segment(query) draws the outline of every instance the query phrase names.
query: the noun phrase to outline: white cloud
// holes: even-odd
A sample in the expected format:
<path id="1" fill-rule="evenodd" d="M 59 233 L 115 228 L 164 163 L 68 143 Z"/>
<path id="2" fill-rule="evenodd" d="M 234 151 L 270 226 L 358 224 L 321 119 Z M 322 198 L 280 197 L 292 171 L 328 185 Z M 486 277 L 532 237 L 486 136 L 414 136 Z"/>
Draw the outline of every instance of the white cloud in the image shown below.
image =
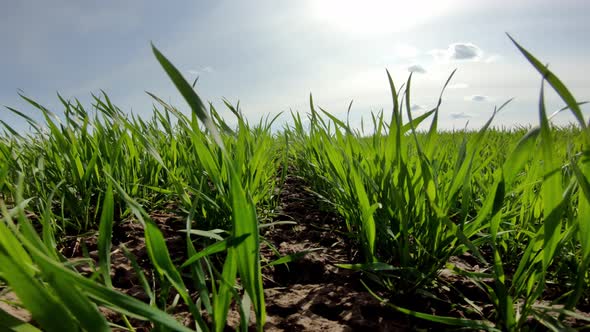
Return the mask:
<path id="1" fill-rule="evenodd" d="M 455 112 L 450 114 L 450 117 L 454 119 L 464 119 L 471 118 L 472 116 L 463 112 Z"/>
<path id="2" fill-rule="evenodd" d="M 477 102 L 483 102 L 490 101 L 491 99 L 490 97 L 483 95 L 474 95 L 470 96 L 466 96 L 465 99 L 465 100 Z"/>
<path id="3" fill-rule="evenodd" d="M 188 70 L 188 74 L 189 73 L 196 76 L 206 73 L 211 73 L 214 71 L 213 67 L 209 66 L 203 66 L 198 69 L 194 69 Z"/>
<path id="4" fill-rule="evenodd" d="M 418 73 L 422 74 L 427 72 L 426 71 L 425 68 L 420 65 L 416 64 L 408 67 L 407 70 L 412 73 Z"/>
<path id="5" fill-rule="evenodd" d="M 472 43 L 466 42 L 468 43 L 454 43 L 448 46 L 447 50 L 441 49 L 434 49 L 429 52 L 436 60 L 441 62 L 458 61 L 480 61 L 482 58 L 484 53 L 479 47 Z"/>
<path id="6" fill-rule="evenodd" d="M 469 87 L 470 86 L 466 83 L 455 83 L 457 84 L 452 84 L 448 85 L 447 89 L 464 89 Z"/>

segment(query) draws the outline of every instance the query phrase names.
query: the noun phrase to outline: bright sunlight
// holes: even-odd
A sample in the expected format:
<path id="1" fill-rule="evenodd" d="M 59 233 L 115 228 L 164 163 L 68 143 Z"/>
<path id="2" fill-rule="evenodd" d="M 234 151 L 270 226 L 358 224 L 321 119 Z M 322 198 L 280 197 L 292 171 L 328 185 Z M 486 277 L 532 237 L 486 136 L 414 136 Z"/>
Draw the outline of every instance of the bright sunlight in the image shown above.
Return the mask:
<path id="1" fill-rule="evenodd" d="M 310 2 L 311 12 L 314 18 L 332 28 L 355 34 L 370 34 L 398 32 L 424 23 L 431 19 L 441 15 L 456 8 L 457 0 L 445 1 L 425 0 L 403 1 L 371 0 L 365 1 L 343 0 L 322 0 Z"/>

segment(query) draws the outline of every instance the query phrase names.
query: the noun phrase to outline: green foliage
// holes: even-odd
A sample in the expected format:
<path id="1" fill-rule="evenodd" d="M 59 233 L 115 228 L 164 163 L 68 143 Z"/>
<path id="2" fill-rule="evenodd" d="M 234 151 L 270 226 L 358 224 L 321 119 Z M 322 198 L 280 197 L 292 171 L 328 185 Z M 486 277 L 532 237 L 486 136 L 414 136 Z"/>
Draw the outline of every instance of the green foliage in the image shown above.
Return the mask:
<path id="1" fill-rule="evenodd" d="M 264 214 L 278 202 L 277 192 L 289 169 L 305 179 L 325 205 L 342 216 L 346 230 L 362 251 L 362 260 L 339 266 L 359 271 L 370 292 L 396 310 L 419 319 L 472 329 L 516 331 L 529 328 L 534 320 L 553 330 L 565 329 L 563 317 L 589 320 L 575 312 L 576 306 L 589 298 L 590 235 L 590 132 L 577 101 L 560 79 L 518 43 L 513 42 L 543 78 L 539 99 L 539 127 L 496 130 L 492 120 L 509 102 L 494 109 L 488 122 L 478 131 L 440 131 L 437 124 L 444 91 L 455 72 L 444 84 L 436 107 L 416 117 L 410 112 L 412 76 L 398 89 L 387 71 L 393 105 L 390 117 L 382 112 L 371 115 L 371 125 L 360 130 L 316 105 L 310 95 L 310 112 L 305 120 L 299 113 L 292 113 L 293 123 L 275 135 L 270 129 L 277 117 L 251 125 L 242 115 L 238 105 L 223 101 L 238 123 L 232 127 L 211 104 L 206 105 L 170 61 L 154 46 L 153 54 L 191 108 L 188 116 L 149 92 L 155 103 L 151 120 L 126 114 L 113 105 L 106 93 L 94 97 L 90 112 L 79 103 L 58 97 L 65 109 L 61 118 L 27 96 L 21 97 L 44 116 L 43 125 L 13 107 L 7 109 L 30 124 L 33 133 L 19 133 L 2 121 L 5 131 L 0 138 L 0 286 L 13 291 L 43 331 L 105 331 L 112 327 L 98 309 L 103 306 L 120 313 L 130 330 L 129 318 L 149 320 L 156 331 L 224 331 L 230 304 L 235 303 L 241 315 L 240 330 L 248 330 L 252 308 L 257 329 L 262 331 L 266 318 L 259 231 Z M 151 284 L 133 256 L 123 247 L 151 303 L 145 303 L 116 291 L 111 282 L 111 254 L 114 229 L 126 218 L 142 225 L 149 260 L 159 287 Z M 419 312 L 405 306 L 415 295 L 434 294 L 444 281 L 440 276 L 442 270 L 451 271 L 476 286 L 483 298 L 470 298 L 462 295 L 469 319 Z M 63 235 L 98 230 L 98 263 L 91 276 L 81 276 L 58 250 Z M 185 235 L 187 260 L 175 261 L 151 212 L 172 205 L 186 222 L 178 227 Z M 576 118 L 577 124 L 563 128 L 553 127 L 544 105 L 544 82 L 549 83 Z M 195 320 L 195 327 L 182 326 L 171 314 L 169 299 L 175 293 Z M 17 331 L 37 331 L 34 327 L 0 311 L 0 327 Z M 465 270 L 450 262 L 469 253 L 477 262 L 478 270 Z M 563 296 L 546 300 L 546 290 L 558 283 Z M 266 266 L 291 262 L 305 253 L 279 258 Z M 494 309 L 486 314 L 473 303 L 486 300 Z"/>
<path id="2" fill-rule="evenodd" d="M 195 320 L 197 330 L 207 331 L 210 327 L 202 317 L 203 309 L 213 320 L 212 328 L 218 332 L 224 329 L 230 303 L 235 300 L 241 304 L 243 312 L 250 313 L 249 303 L 253 306 L 259 331 L 264 327 L 265 310 L 259 249 L 258 210 L 270 210 L 275 202 L 276 173 L 285 159 L 270 130 L 274 119 L 251 126 L 242 116 L 240 110 L 226 103 L 239 122 L 235 130 L 226 124 L 212 105 L 208 111 L 196 94 L 171 63 L 154 47 L 154 54 L 192 108 L 190 118 L 150 93 L 162 109 L 154 108 L 154 117 L 149 121 L 126 115 L 113 105 L 107 95 L 95 96 L 93 112 L 87 112 L 78 101 L 72 102 L 59 97 L 65 109 L 63 120 L 28 97 L 21 96 L 44 115 L 46 129 L 18 110 L 11 111 L 29 121 L 34 131 L 24 137 L 5 124 L 7 136 L 0 138 L 2 181 L 0 185 L 2 203 L 17 212 L 4 213 L 3 229 L 0 247 L 3 280 L 14 290 L 36 321 L 49 331 L 58 329 L 55 317 L 64 317 L 57 322 L 62 330 L 107 328 L 106 322 L 96 309 L 97 305 L 106 306 L 123 314 L 151 320 L 157 330 L 187 330 L 166 314 L 170 289 L 174 290 L 188 307 Z M 111 281 L 111 252 L 114 226 L 125 218 L 132 218 L 143 226 L 148 255 L 158 278 L 158 290 L 152 289 L 132 256 L 130 258 L 152 303 L 148 306 L 115 291 Z M 98 281 L 84 278 L 63 265 L 64 258 L 57 250 L 61 235 L 98 229 Z M 148 211 L 166 206 L 174 204 L 187 219 L 185 226 L 187 255 L 191 257 L 183 266 L 176 266 L 169 254 L 164 237 Z M 183 268 L 192 275 L 198 298 L 195 302 L 182 276 Z M 215 233 L 213 244 L 208 238 L 194 236 L 193 227 L 200 235 L 215 229 L 226 229 L 227 238 Z M 244 317 L 241 329 L 247 329 L 250 320 Z M 36 234 L 37 222 L 41 225 L 42 239 Z M 35 275 L 37 269 L 47 269 L 47 274 Z M 25 215 L 24 208 L 31 212 L 32 221 Z M 18 219 L 17 227 L 13 222 L 13 217 Z"/>
<path id="3" fill-rule="evenodd" d="M 439 286 L 438 273 L 449 265 L 456 273 L 468 278 L 487 294 L 495 309 L 494 316 L 482 316 L 477 322 L 421 313 L 389 303 L 395 309 L 418 318 L 466 327 L 518 331 L 535 319 L 549 327 L 564 327 L 556 317 L 565 315 L 560 305 L 565 304 L 568 310 L 573 309 L 582 296 L 588 296 L 588 194 L 590 190 L 588 183 L 588 131 L 578 103 L 560 80 L 529 53 L 516 44 L 527 58 L 559 94 L 578 121 L 580 127 L 552 128 L 545 110 L 542 87 L 539 105 L 540 127 L 499 130 L 491 128 L 493 119 L 509 102 L 494 110 L 488 122 L 477 132 L 442 132 L 437 130 L 442 94 L 435 108 L 414 119 L 410 111 L 411 74 L 403 89 L 397 90 L 388 72 L 393 108 L 390 121 L 382 112 L 372 115 L 372 132 L 366 134 L 351 127 L 320 108 L 320 114 L 310 98 L 309 129 L 298 114 L 293 114 L 294 126 L 287 130 L 300 174 L 312 184 L 312 189 L 344 218 L 348 230 L 363 250 L 365 263 L 339 266 L 360 271 L 378 286 L 389 291 L 393 300 L 405 304 L 404 300 Z M 548 281 L 571 280 L 563 285 L 566 296 L 547 307 L 540 302 Z M 449 258 L 467 253 L 477 257 L 481 272 L 463 271 L 449 263 Z M 427 131 L 417 131 L 417 125 L 430 117 L 431 123 Z M 575 257 L 574 262 L 564 263 L 563 254 Z M 404 124 L 402 114 L 405 107 L 408 121 Z M 575 264 L 574 269 L 564 268 L 564 264 Z M 466 306 L 480 299 L 467 299 Z"/>

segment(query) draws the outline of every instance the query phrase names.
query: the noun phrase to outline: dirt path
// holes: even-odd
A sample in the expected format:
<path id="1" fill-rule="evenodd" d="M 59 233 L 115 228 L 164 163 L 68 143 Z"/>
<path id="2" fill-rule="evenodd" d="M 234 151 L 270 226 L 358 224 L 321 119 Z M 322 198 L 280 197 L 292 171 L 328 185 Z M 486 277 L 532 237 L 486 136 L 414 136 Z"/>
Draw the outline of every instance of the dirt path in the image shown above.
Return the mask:
<path id="1" fill-rule="evenodd" d="M 288 269 L 285 264 L 265 269 L 265 292 L 268 316 L 265 330 L 271 331 L 407 331 L 406 318 L 384 307 L 368 293 L 364 291 L 358 280 L 358 276 L 349 271 L 335 267 L 335 263 L 349 263 L 355 261 L 356 251 L 352 243 L 345 237 L 342 229 L 338 229 L 338 215 L 321 211 L 317 198 L 307 191 L 304 181 L 295 177 L 288 177 L 281 196 L 279 220 L 297 221 L 297 225 L 277 227 L 268 231 L 263 235 L 283 256 L 306 250 L 314 250 L 302 258 L 289 264 Z M 261 250 L 262 256 L 271 259 L 276 257 L 270 247 L 266 245 Z"/>

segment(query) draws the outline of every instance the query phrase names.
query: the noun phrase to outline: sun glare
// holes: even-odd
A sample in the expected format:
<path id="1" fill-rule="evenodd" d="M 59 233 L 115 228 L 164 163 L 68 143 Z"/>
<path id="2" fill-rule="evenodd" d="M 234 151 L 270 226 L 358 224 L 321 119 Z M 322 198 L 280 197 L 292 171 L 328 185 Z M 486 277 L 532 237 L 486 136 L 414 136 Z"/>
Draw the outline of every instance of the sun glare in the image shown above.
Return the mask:
<path id="1" fill-rule="evenodd" d="M 388 33 L 401 31 L 424 23 L 453 9 L 455 1 L 417 0 L 404 1 L 370 0 L 360 1 L 356 0 L 311 0 L 311 11 L 314 18 L 328 27 L 351 33 L 362 34 Z"/>

